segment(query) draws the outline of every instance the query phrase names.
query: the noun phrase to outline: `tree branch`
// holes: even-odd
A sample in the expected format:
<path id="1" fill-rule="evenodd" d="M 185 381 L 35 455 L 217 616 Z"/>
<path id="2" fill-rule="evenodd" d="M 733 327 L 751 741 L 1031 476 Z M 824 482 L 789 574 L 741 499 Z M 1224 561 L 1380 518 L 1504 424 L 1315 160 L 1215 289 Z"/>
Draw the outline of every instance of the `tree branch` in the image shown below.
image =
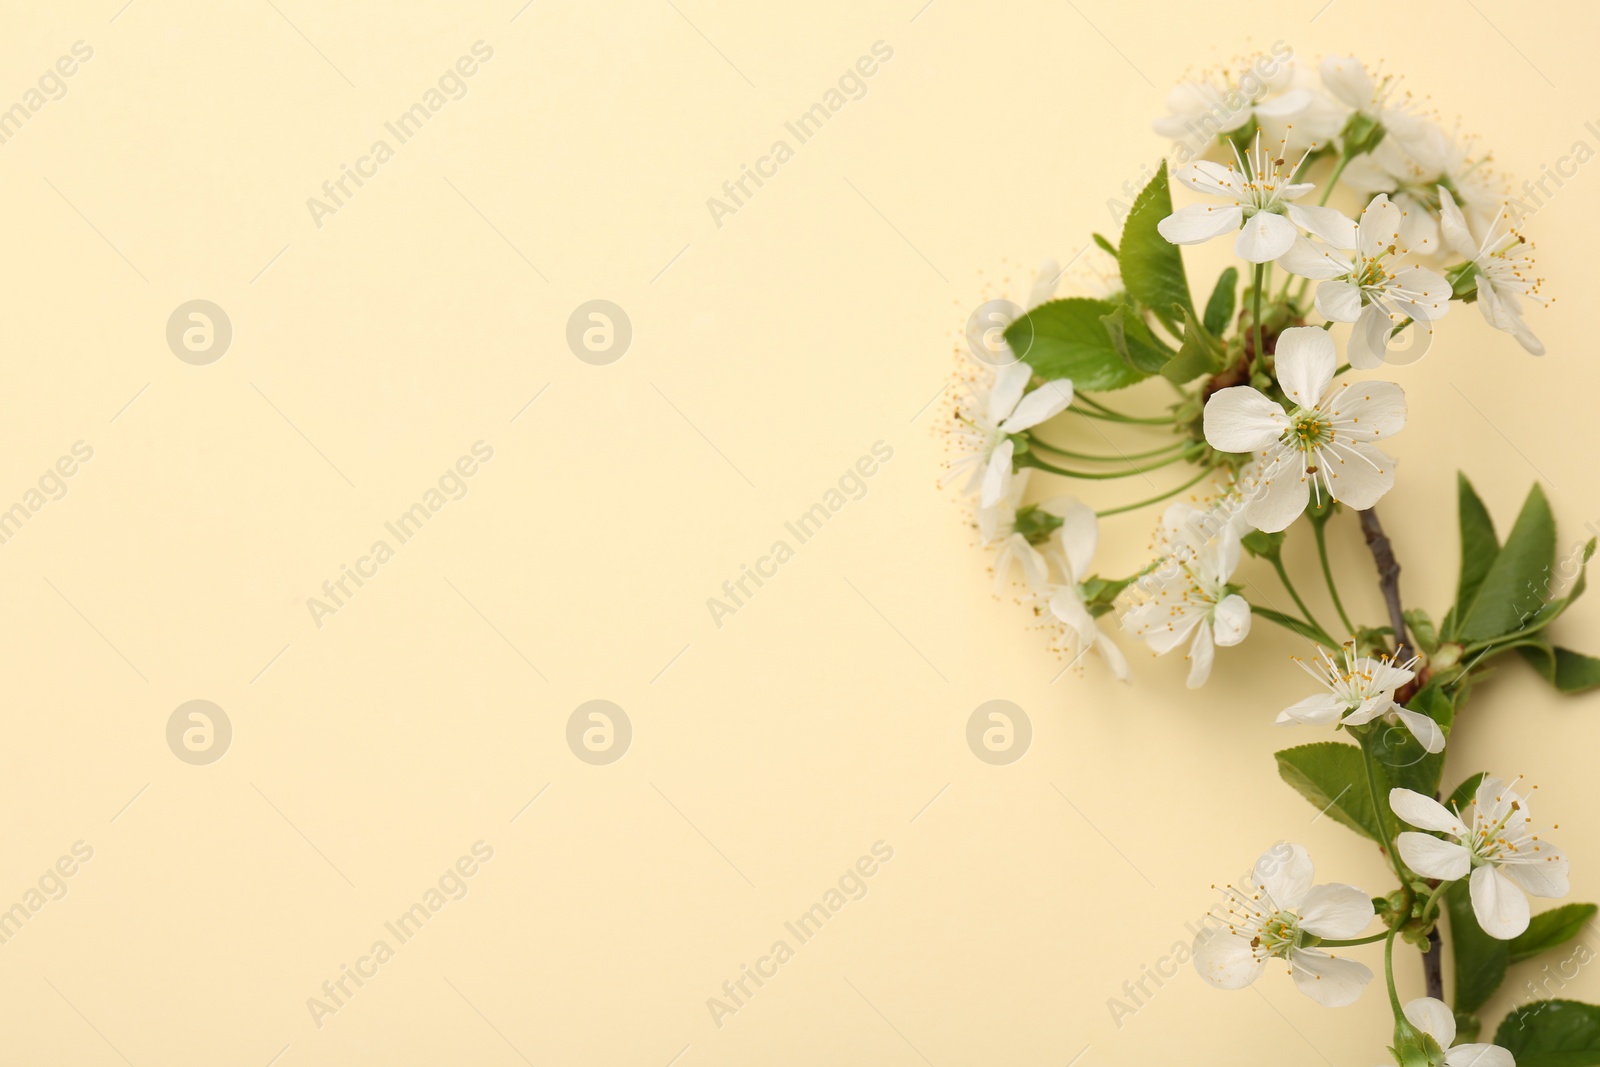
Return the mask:
<path id="1" fill-rule="evenodd" d="M 1395 638 L 1395 662 L 1402 662 L 1406 659 L 1408 634 L 1399 588 L 1400 566 L 1395 556 L 1392 545 L 1383 529 L 1376 511 L 1374 507 L 1359 512 L 1361 527 L 1378 572 L 1379 586 L 1384 598 Z M 1441 938 L 1437 928 L 1430 932 L 1428 949 L 1421 955 L 1427 995 L 1442 1000 L 1443 989 Z"/>
<path id="2" fill-rule="evenodd" d="M 1422 957 L 1423 970 L 1425 979 L 1427 996 L 1440 1000 L 1444 999 L 1442 967 L 1441 937 L 1437 927 L 1429 932 L 1429 947 Z"/>
<path id="3" fill-rule="evenodd" d="M 1377 568 L 1380 588 L 1383 593 L 1395 638 L 1394 660 L 1402 662 L 1406 659 L 1407 631 L 1399 589 L 1400 566 L 1395 557 L 1391 543 L 1385 534 L 1375 508 L 1359 511 L 1361 527 Z"/>

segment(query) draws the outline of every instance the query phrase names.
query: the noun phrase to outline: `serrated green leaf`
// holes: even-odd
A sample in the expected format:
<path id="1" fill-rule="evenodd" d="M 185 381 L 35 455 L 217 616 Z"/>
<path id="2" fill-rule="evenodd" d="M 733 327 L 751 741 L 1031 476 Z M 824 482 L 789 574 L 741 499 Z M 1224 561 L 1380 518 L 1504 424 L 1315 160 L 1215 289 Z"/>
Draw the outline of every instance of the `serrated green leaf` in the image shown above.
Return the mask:
<path id="1" fill-rule="evenodd" d="M 1575 937 L 1594 917 L 1599 909 L 1592 903 L 1572 903 L 1533 916 L 1526 931 L 1507 943 L 1511 963 L 1520 962 L 1561 945 Z"/>
<path id="2" fill-rule="evenodd" d="M 1480 641 L 1511 633 L 1523 628 L 1543 604 L 1542 589 L 1547 586 L 1554 563 L 1556 534 L 1553 516 L 1542 489 L 1536 484 L 1531 490 L 1506 541 L 1483 576 L 1469 609 L 1461 616 L 1460 635 L 1464 641 Z"/>
<path id="3" fill-rule="evenodd" d="M 1543 1000 L 1521 1006 L 1509 1013 L 1496 1032 L 1495 1043 L 1511 1052 L 1518 1067 L 1591 1067 L 1600 1063 L 1600 1007 L 1570 1000 Z"/>
<path id="4" fill-rule="evenodd" d="M 1215 337 L 1221 337 L 1231 323 L 1236 305 L 1237 269 L 1230 266 L 1221 274 L 1207 302 L 1203 318 L 1203 324 L 1208 333 Z"/>
<path id="5" fill-rule="evenodd" d="M 1355 746 L 1334 742 L 1317 742 L 1281 751 L 1275 754 L 1280 776 L 1318 809 L 1349 828 L 1382 844 L 1383 837 L 1366 782 L 1362 751 Z"/>
<path id="6" fill-rule="evenodd" d="M 1508 943 L 1494 938 L 1483 931 L 1473 912 L 1468 881 L 1462 880 L 1451 885 L 1445 892 L 1445 905 L 1449 919 L 1448 928 L 1454 979 L 1453 1009 L 1458 1012 L 1473 1013 L 1488 1000 L 1503 982 L 1509 960 Z"/>
<path id="7" fill-rule="evenodd" d="M 1067 298 L 1044 303 L 1017 319 L 1004 331 L 1008 345 L 1042 377 L 1048 379 L 1069 378 L 1079 391 L 1105 391 L 1123 388 L 1146 378 L 1125 362 L 1113 346 L 1101 319 L 1119 306 L 1111 302 L 1086 298 Z"/>
<path id="8" fill-rule="evenodd" d="M 1113 311 L 1101 318 L 1106 334 L 1119 355 L 1130 367 L 1144 375 L 1158 373 L 1173 355 L 1172 350 L 1157 339 L 1139 313 L 1129 305 L 1119 303 Z"/>
<path id="9" fill-rule="evenodd" d="M 1443 631 L 1447 639 L 1453 638 L 1476 597 L 1483 581 L 1500 550 L 1492 519 L 1482 501 L 1465 475 L 1458 472 L 1458 513 L 1461 555 L 1455 605 L 1445 618 Z"/>
<path id="10" fill-rule="evenodd" d="M 1118 255 L 1121 276 L 1131 299 L 1151 310 L 1176 334 L 1176 321 L 1170 321 L 1172 304 L 1178 304 L 1192 312 L 1193 304 L 1179 247 L 1167 241 L 1157 230 L 1158 224 L 1173 212 L 1166 161 L 1162 160 L 1157 167 L 1155 176 L 1136 197 L 1125 223 Z"/>

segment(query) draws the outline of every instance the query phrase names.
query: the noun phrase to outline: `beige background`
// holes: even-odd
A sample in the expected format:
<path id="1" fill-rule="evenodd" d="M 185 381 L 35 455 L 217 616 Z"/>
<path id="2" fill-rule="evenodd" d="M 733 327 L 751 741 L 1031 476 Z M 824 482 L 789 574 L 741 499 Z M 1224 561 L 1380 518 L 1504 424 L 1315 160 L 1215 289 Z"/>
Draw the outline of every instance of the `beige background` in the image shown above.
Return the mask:
<path id="1" fill-rule="evenodd" d="M 1164 150 L 1147 126 L 1183 67 L 1284 38 L 1302 52 L 1387 56 L 1488 139 L 1504 168 L 1531 177 L 1593 134 L 1595 13 L 1585 4 L 1436 3 L 978 4 L 957 0 L 752 6 L 696 1 L 435 3 L 102 0 L 8 6 L 0 23 L 0 105 L 10 106 L 79 39 L 95 54 L 0 152 L 5 203 L 0 501 L 8 507 L 80 439 L 95 455 L 0 551 L 5 726 L 0 906 L 11 904 L 80 839 L 95 855 L 0 951 L 1 1059 L 14 1064 L 902 1064 L 1377 1063 L 1387 1012 L 1378 990 L 1338 1013 L 1315 1006 L 1275 972 L 1248 993 L 1211 992 L 1187 967 L 1119 1028 L 1106 1001 L 1168 954 L 1209 894 L 1278 838 L 1305 842 L 1324 876 L 1387 890 L 1380 858 L 1277 781 L 1270 752 L 1294 740 L 1269 719 L 1304 690 L 1289 637 L 1262 627 L 1197 696 L 1181 692 L 1182 663 L 1131 651 L 1138 685 L 1118 688 L 1097 663 L 1065 678 L 1018 607 L 996 600 L 958 512 L 934 486 L 942 446 L 929 433 L 961 321 L 1012 263 L 1072 257 L 1093 228 L 1115 233 L 1104 204 Z M 1533 477 L 1547 479 L 1569 544 L 1599 515 L 1588 403 L 1600 383 L 1583 293 L 1596 284 L 1598 175 L 1584 169 L 1532 223 L 1557 305 L 1532 319 L 1552 353 L 1536 362 L 1459 310 L 1426 363 L 1409 370 L 1402 487 L 1385 504 L 1412 602 L 1442 612 L 1451 586 L 1453 469 L 1470 469 L 1504 527 Z M 1600 897 L 1593 765 L 1600 699 L 1558 700 L 1518 666 L 1482 690 L 1451 750 L 1450 779 L 1484 767 L 1531 775 L 1574 860 L 1574 899 Z M 719 630 L 704 603 L 880 439 L 895 453 L 855 501 Z M 715 1027 L 705 1003 L 880 839 L 895 858 L 736 1015 Z M 304 605 L 480 439 L 495 459 L 320 630 Z M 719 229 L 704 204 L 881 39 L 894 53 L 854 100 Z M 495 57 L 320 230 L 304 205 L 480 39 Z M 319 1030 L 305 1005 L 479 839 L 495 858 Z M 965 747 L 967 715 L 997 696 L 1027 708 L 1036 737 L 1021 763 L 988 767 Z M 221 304 L 235 328 L 231 350 L 209 367 L 180 363 L 163 339 L 172 309 L 195 297 Z M 233 722 L 232 749 L 210 767 L 180 763 L 164 741 L 169 714 L 189 699 L 214 700 Z M 636 733 L 622 761 L 590 767 L 566 748 L 568 715 L 594 697 L 622 705 Z M 625 307 L 635 338 L 620 363 L 581 363 L 563 340 L 572 309 L 598 297 Z M 1140 560 L 1150 519 L 1108 523 L 1108 565 Z M 1593 598 L 1561 624 L 1569 642 L 1597 647 Z M 1347 524 L 1339 556 L 1364 577 L 1367 564 Z M 1537 968 L 1522 967 L 1489 1013 L 1497 1017 Z M 1567 992 L 1600 1000 L 1600 977 L 1585 971 Z M 1376 621 L 1375 593 L 1351 596 Z"/>

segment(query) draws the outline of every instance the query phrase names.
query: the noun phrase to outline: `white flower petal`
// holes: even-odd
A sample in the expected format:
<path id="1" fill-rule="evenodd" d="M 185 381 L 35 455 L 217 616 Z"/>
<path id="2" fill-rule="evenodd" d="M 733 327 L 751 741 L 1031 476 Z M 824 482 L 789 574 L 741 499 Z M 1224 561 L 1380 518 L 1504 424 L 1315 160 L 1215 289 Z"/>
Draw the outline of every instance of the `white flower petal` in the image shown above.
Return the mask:
<path id="1" fill-rule="evenodd" d="M 1174 176 L 1179 183 L 1204 194 L 1234 199 L 1238 199 L 1241 189 L 1242 175 L 1223 164 L 1207 160 L 1199 160 L 1176 169 Z M 1202 105 L 1202 110 L 1210 110 L 1212 102 L 1208 101 Z"/>
<path id="2" fill-rule="evenodd" d="M 1471 868 L 1471 859 L 1468 850 L 1462 845 L 1447 842 L 1425 833 L 1406 831 L 1397 835 L 1397 846 L 1402 859 L 1414 872 L 1425 877 L 1445 879 L 1458 879 L 1465 876 Z"/>
<path id="3" fill-rule="evenodd" d="M 1364 965 L 1353 960 L 1335 957 L 1315 949 L 1291 949 L 1290 960 L 1297 989 L 1326 1007 L 1340 1007 L 1353 1003 L 1373 976 L 1373 972 Z"/>
<path id="4" fill-rule="evenodd" d="M 1161 236 L 1172 244 L 1187 245 L 1203 243 L 1238 229 L 1243 217 L 1242 209 L 1237 206 L 1219 206 L 1195 204 L 1180 209 L 1158 223 L 1157 228 Z"/>
<path id="5" fill-rule="evenodd" d="M 1272 262 L 1290 250 L 1299 235 L 1294 225 L 1285 216 L 1273 213 L 1263 212 L 1254 215 L 1245 223 L 1235 240 L 1235 253 L 1247 262 L 1258 263 Z"/>
<path id="6" fill-rule="evenodd" d="M 1314 866 L 1306 849 L 1302 845 L 1291 843 L 1279 843 L 1259 857 L 1252 871 L 1252 880 L 1266 890 L 1278 908 L 1296 909 L 1311 890 L 1314 876 Z"/>
<path id="7" fill-rule="evenodd" d="M 1399 243 L 1404 213 L 1384 194 L 1379 193 L 1363 210 L 1358 225 L 1358 249 L 1365 258 L 1374 259 Z"/>
<path id="8" fill-rule="evenodd" d="M 1327 319 L 1338 322 L 1356 322 L 1361 312 L 1361 292 L 1359 286 L 1346 277 L 1323 281 L 1318 285 L 1315 296 L 1315 308 Z"/>
<path id="9" fill-rule="evenodd" d="M 1097 630 L 1094 647 L 1119 681 L 1126 682 L 1131 681 L 1131 672 L 1126 658 L 1118 645 L 1106 634 Z"/>
<path id="10" fill-rule="evenodd" d="M 1211 626 L 1201 625 L 1196 628 L 1188 653 L 1190 668 L 1186 681 L 1187 687 L 1191 689 L 1201 688 L 1207 680 L 1212 668 L 1214 657 L 1214 644 Z"/>
<path id="11" fill-rule="evenodd" d="M 1311 888 L 1298 908 L 1301 929 L 1323 939 L 1350 939 L 1360 936 L 1376 917 L 1372 901 L 1361 889 L 1343 884 L 1331 883 Z"/>
<path id="12" fill-rule="evenodd" d="M 1504 860 L 1500 871 L 1530 895 L 1548 898 L 1562 898 L 1570 892 L 1569 862 L 1555 846 L 1541 841 L 1524 848 L 1518 858 Z M 1527 855 L 1527 859 L 1520 859 L 1520 855 Z"/>
<path id="13" fill-rule="evenodd" d="M 1363 64 L 1352 57 L 1327 57 L 1320 63 L 1320 73 L 1324 85 L 1340 102 L 1353 109 L 1363 109 L 1371 104 L 1375 91 L 1372 81 Z"/>
<path id="14" fill-rule="evenodd" d="M 1258 957 L 1250 939 L 1216 930 L 1206 929 L 1197 936 L 1193 948 L 1193 958 L 1196 970 L 1204 981 L 1217 988 L 1231 990 L 1242 989 L 1254 982 L 1265 970 L 1266 962 Z"/>
<path id="15" fill-rule="evenodd" d="M 1331 480 L 1332 494 L 1337 501 L 1357 510 L 1365 510 L 1371 507 L 1394 486 L 1396 460 L 1377 449 L 1367 445 L 1347 445 L 1340 450 L 1332 469 L 1327 472 Z"/>
<path id="16" fill-rule="evenodd" d="M 1352 265 L 1330 247 L 1299 235 L 1289 250 L 1277 260 L 1278 264 L 1291 274 L 1316 280 L 1335 279 L 1350 273 Z"/>
<path id="17" fill-rule="evenodd" d="M 1309 107 L 1313 100 L 1311 92 L 1303 88 L 1290 88 L 1277 98 L 1263 101 L 1255 106 L 1254 112 L 1258 118 L 1292 118 Z"/>
<path id="18" fill-rule="evenodd" d="M 1006 496 L 1010 481 L 1014 442 L 1008 439 L 1000 443 L 992 453 L 983 478 L 980 499 L 980 507 L 992 507 Z"/>
<path id="19" fill-rule="evenodd" d="M 1470 1043 L 1455 1046 L 1447 1050 L 1444 1060 L 1444 1067 L 1516 1067 L 1513 1055 L 1508 1049 L 1498 1045 L 1479 1043 Z"/>
<path id="20" fill-rule="evenodd" d="M 1357 223 L 1336 209 L 1331 207 L 1290 205 L 1287 210 L 1289 218 L 1297 225 L 1339 249 L 1355 249 L 1359 230 Z"/>
<path id="21" fill-rule="evenodd" d="M 1293 722 L 1311 725 L 1331 725 L 1337 721 L 1346 708 L 1345 702 L 1331 693 L 1322 693 L 1304 699 L 1280 712 L 1275 721 L 1281 725 Z"/>
<path id="22" fill-rule="evenodd" d="M 1073 398 L 1073 386 L 1070 380 L 1058 379 L 1043 383 L 1036 389 L 1022 397 L 1009 418 L 1000 423 L 999 429 L 1006 433 L 1017 433 L 1039 424 L 1059 414 L 1069 406 Z"/>
<path id="23" fill-rule="evenodd" d="M 1356 324 L 1347 345 L 1347 357 L 1352 367 L 1358 369 L 1373 369 L 1383 364 L 1387 355 L 1394 323 L 1383 309 L 1373 303 L 1360 309 L 1354 320 Z M 1318 289 L 1318 308 L 1326 317 L 1333 318 L 1322 306 L 1322 287 Z"/>
<path id="24" fill-rule="evenodd" d="M 1434 1038 L 1442 1048 L 1447 1049 L 1453 1044 L 1456 1034 L 1456 1024 L 1454 1012 L 1440 1000 L 1430 997 L 1421 997 L 1410 1001 L 1404 1005 L 1403 1012 L 1407 1020 L 1418 1029 Z"/>
<path id="25" fill-rule="evenodd" d="M 1204 409 L 1203 426 L 1207 442 L 1215 449 L 1226 452 L 1250 452 L 1264 448 L 1277 440 L 1290 424 L 1282 407 L 1259 391 L 1249 386 L 1233 386 L 1218 391 L 1209 398 Z"/>
<path id="26" fill-rule="evenodd" d="M 1279 336 L 1274 351 L 1274 361 L 1277 378 L 1288 399 L 1302 408 L 1315 408 L 1334 377 L 1338 362 L 1335 344 L 1328 332 L 1320 328 L 1307 326 L 1284 329 Z"/>
<path id="27" fill-rule="evenodd" d="M 1214 609 L 1213 628 L 1213 635 L 1216 645 L 1223 647 L 1230 647 L 1241 643 L 1248 634 L 1251 626 L 1251 613 L 1249 603 L 1239 594 L 1230 594 L 1219 602 Z"/>
<path id="28" fill-rule="evenodd" d="M 1443 186 L 1438 186 L 1440 198 L 1440 228 L 1444 241 L 1451 251 L 1468 259 L 1475 259 L 1478 251 L 1476 243 L 1472 237 L 1466 220 L 1450 191 Z"/>
<path id="29" fill-rule="evenodd" d="M 1445 736 L 1439 725 L 1430 716 L 1396 705 L 1395 712 L 1402 722 L 1430 754 L 1438 753 L 1444 749 L 1446 742 Z"/>
<path id="30" fill-rule="evenodd" d="M 1263 471 L 1259 484 L 1252 493 L 1243 510 L 1244 517 L 1255 528 L 1269 533 L 1284 530 L 1304 512 L 1309 501 L 1310 491 L 1308 480 L 1286 458 L 1280 457 L 1270 462 Z"/>
<path id="31" fill-rule="evenodd" d="M 1088 575 L 1097 546 L 1098 532 L 1097 520 L 1094 510 L 1074 499 L 1061 510 L 1062 525 L 1058 528 L 1058 536 L 1064 557 L 1070 569 L 1069 582 L 1080 582 Z"/>
<path id="32" fill-rule="evenodd" d="M 1420 321 L 1431 322 L 1439 320 L 1449 311 L 1452 289 L 1449 281 L 1435 271 L 1420 267 L 1412 267 L 1397 272 L 1386 288 L 1398 311 Z"/>
<path id="33" fill-rule="evenodd" d="M 1484 931 L 1493 937 L 1503 940 L 1514 938 L 1526 930 L 1530 921 L 1529 903 L 1524 891 L 1508 879 L 1494 866 L 1481 866 L 1471 873 L 1470 892 L 1474 913 Z"/>
<path id="34" fill-rule="evenodd" d="M 1391 810 L 1408 824 L 1426 830 L 1445 832 L 1464 839 L 1468 833 L 1466 826 L 1457 816 L 1437 800 L 1412 790 L 1398 787 L 1390 790 L 1389 799 Z"/>
<path id="35" fill-rule="evenodd" d="M 1339 417 L 1353 420 L 1352 425 L 1341 428 L 1357 441 L 1374 441 L 1396 434 L 1405 425 L 1407 410 L 1404 391 L 1398 384 L 1380 381 L 1355 382 L 1340 395 L 1332 407 Z"/>
<path id="36" fill-rule="evenodd" d="M 1011 415 L 1032 376 L 1032 367 L 1017 360 L 997 368 L 989 399 L 988 414 L 990 423 L 997 425 Z"/>

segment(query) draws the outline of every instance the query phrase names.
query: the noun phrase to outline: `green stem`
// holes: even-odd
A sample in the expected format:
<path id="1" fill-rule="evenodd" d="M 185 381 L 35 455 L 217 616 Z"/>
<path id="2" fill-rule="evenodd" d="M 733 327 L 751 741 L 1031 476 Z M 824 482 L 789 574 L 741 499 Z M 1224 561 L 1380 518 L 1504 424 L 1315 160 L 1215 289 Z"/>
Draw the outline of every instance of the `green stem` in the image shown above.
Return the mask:
<path id="1" fill-rule="evenodd" d="M 1175 421 L 1171 416 L 1161 417 L 1142 417 L 1130 416 L 1109 408 L 1083 393 L 1078 393 L 1075 399 L 1096 410 L 1088 412 L 1075 404 L 1068 409 L 1082 415 L 1136 424 L 1155 425 L 1167 425 Z"/>
<path id="2" fill-rule="evenodd" d="M 1264 371 L 1264 363 L 1265 357 L 1262 328 L 1262 290 L 1265 274 L 1265 264 L 1256 264 L 1254 271 L 1253 305 L 1254 356 L 1252 366 L 1253 371 Z"/>
<path id="3" fill-rule="evenodd" d="M 1331 568 L 1326 546 L 1325 533 L 1325 523 L 1313 522 L 1313 527 L 1323 574 L 1334 605 L 1343 625 L 1348 633 L 1353 635 L 1356 631 L 1350 620 L 1342 603 Z"/>
<path id="4" fill-rule="evenodd" d="M 1256 604 L 1251 604 L 1252 613 L 1287 629 L 1332 651 L 1336 651 L 1341 646 L 1319 628 L 1302 620 Z"/>
<path id="5" fill-rule="evenodd" d="M 1444 891 L 1452 885 L 1454 880 L 1448 880 L 1439 883 L 1433 890 L 1428 900 L 1421 917 L 1421 922 L 1424 927 L 1437 910 L 1439 902 L 1442 898 Z"/>
<path id="6" fill-rule="evenodd" d="M 1395 836 L 1391 831 L 1390 824 L 1384 813 L 1388 810 L 1386 799 L 1382 796 L 1377 780 L 1376 766 L 1370 750 L 1369 739 L 1372 735 L 1370 730 L 1360 735 L 1359 740 L 1369 791 L 1382 841 L 1383 848 L 1402 886 L 1410 885 L 1410 879 L 1400 859 L 1395 843 Z"/>
<path id="7" fill-rule="evenodd" d="M 1029 433 L 1029 441 L 1032 446 L 1067 458 L 1106 462 L 1116 462 L 1126 460 L 1142 459 L 1180 450 L 1191 446 L 1192 442 L 1179 440 L 1153 450 L 1116 456 L 1106 456 L 1070 451 L 1051 444 Z"/>
<path id="8" fill-rule="evenodd" d="M 1393 969 L 1393 943 L 1399 927 L 1388 930 L 1385 941 L 1385 968 L 1388 993 L 1392 1009 L 1397 1023 L 1405 1018 L 1395 984 Z"/>
<path id="9" fill-rule="evenodd" d="M 1306 620 L 1320 632 L 1326 634 L 1327 632 L 1316 619 L 1299 594 L 1289 577 L 1281 559 L 1281 554 L 1273 554 L 1270 560 L 1282 583 Z"/>
<path id="10" fill-rule="evenodd" d="M 1203 470 L 1192 479 L 1170 490 L 1153 497 L 1132 503 L 1102 510 L 1096 512 L 1096 516 L 1101 518 L 1134 510 L 1163 501 L 1180 493 L 1194 485 L 1210 474 L 1212 470 L 1208 468 Z"/>
<path id="11" fill-rule="evenodd" d="M 1347 153 L 1342 153 L 1340 158 L 1328 181 L 1323 193 L 1318 203 L 1319 206 L 1325 206 L 1343 172 L 1353 157 Z"/>
<path id="12" fill-rule="evenodd" d="M 1315 947 L 1319 948 L 1332 947 L 1350 947 L 1374 943 L 1381 940 L 1385 940 L 1389 935 L 1390 931 L 1386 929 L 1377 933 L 1355 939 L 1333 940 L 1319 939 Z"/>
<path id="13" fill-rule="evenodd" d="M 1055 466 L 1030 453 L 1026 453 L 1016 458 L 1016 466 L 1021 467 L 1032 467 L 1067 477 L 1092 480 L 1105 480 L 1122 478 L 1145 474 L 1183 460 L 1187 457 L 1187 453 L 1180 453 L 1144 467 L 1134 466 L 1122 471 L 1100 471 L 1092 472 L 1072 470 Z"/>

